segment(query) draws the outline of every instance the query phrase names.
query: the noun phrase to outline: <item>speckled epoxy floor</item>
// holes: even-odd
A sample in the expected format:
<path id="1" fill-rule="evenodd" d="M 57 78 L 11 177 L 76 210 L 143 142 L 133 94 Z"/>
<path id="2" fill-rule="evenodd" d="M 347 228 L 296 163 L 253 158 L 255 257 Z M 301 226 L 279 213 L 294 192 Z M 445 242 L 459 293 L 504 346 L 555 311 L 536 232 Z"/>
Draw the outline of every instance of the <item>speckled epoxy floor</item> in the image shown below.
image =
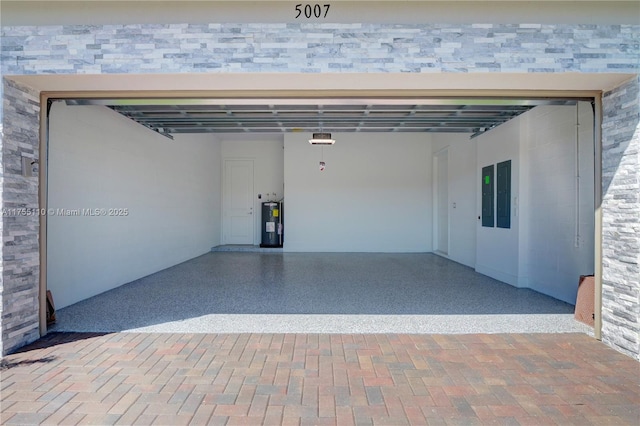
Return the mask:
<path id="1" fill-rule="evenodd" d="M 58 322 L 49 330 L 60 331 L 120 331 L 233 333 L 237 332 L 298 333 L 490 333 L 517 332 L 590 332 L 589 328 L 573 319 L 573 306 L 530 290 L 516 288 L 476 273 L 472 269 L 432 254 L 330 253 L 284 253 L 212 252 L 57 311 Z"/>

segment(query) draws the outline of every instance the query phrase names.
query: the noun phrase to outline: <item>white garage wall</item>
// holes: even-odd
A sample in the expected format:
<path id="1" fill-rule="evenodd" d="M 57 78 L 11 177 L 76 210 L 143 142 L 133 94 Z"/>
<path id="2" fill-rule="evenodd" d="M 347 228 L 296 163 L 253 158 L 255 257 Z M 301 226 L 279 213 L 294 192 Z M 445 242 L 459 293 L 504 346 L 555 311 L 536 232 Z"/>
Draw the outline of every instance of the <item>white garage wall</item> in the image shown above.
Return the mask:
<path id="1" fill-rule="evenodd" d="M 477 144 L 476 191 L 476 228 L 477 232 L 476 249 L 476 271 L 483 274 L 515 286 L 518 285 L 519 250 L 519 224 L 518 211 L 515 207 L 516 200 L 519 195 L 519 175 L 520 171 L 519 150 L 520 133 L 521 125 L 519 119 L 514 119 L 472 140 Z M 477 217 L 481 215 L 481 183 L 482 167 L 493 165 L 511 159 L 511 170 L 512 174 L 511 187 L 511 197 L 512 201 L 511 214 L 511 229 L 483 227 Z M 494 177 L 496 169 L 494 165 Z M 494 200 L 496 194 L 494 188 Z"/>
<path id="2" fill-rule="evenodd" d="M 283 186 L 284 182 L 284 134 L 253 134 L 249 135 L 221 134 L 221 149 L 223 161 L 227 159 L 252 159 L 254 164 L 254 213 L 255 220 L 254 227 L 254 244 L 258 245 L 261 241 L 261 203 L 267 200 L 266 194 L 276 193 L 276 197 L 272 195 L 268 199 L 279 200 L 284 196 Z M 263 198 L 258 200 L 258 194 L 262 194 Z"/>
<path id="3" fill-rule="evenodd" d="M 593 113 L 590 103 L 582 102 L 577 106 L 539 106 L 521 116 L 523 135 L 521 148 L 522 164 L 521 218 L 520 271 L 522 285 L 570 303 L 575 303 L 579 276 L 594 274 L 594 172 Z M 577 166 L 580 174 L 579 195 L 576 198 L 576 174 Z"/>
<path id="4" fill-rule="evenodd" d="M 593 112 L 589 103 L 580 102 L 577 111 L 575 106 L 540 106 L 501 126 L 477 138 L 477 164 L 474 188 L 476 203 L 476 216 L 480 215 L 480 177 L 481 167 L 512 159 L 512 228 L 508 230 L 496 228 L 484 228 L 477 222 L 476 271 L 519 287 L 527 287 L 569 303 L 575 303 L 579 276 L 593 274 L 594 270 L 594 171 Z M 577 167 L 580 175 L 579 184 L 576 179 Z M 575 192 L 579 185 L 579 197 Z M 576 117 L 579 124 L 576 128 Z"/>
<path id="5" fill-rule="evenodd" d="M 476 225 L 477 221 L 476 206 L 476 144 L 474 140 L 470 140 L 470 134 L 433 133 L 432 137 L 434 154 L 447 147 L 449 154 L 449 228 L 449 249 L 448 258 L 455 261 L 471 267 L 475 267 L 476 255 Z"/>
<path id="6" fill-rule="evenodd" d="M 56 102 L 51 110 L 48 180 L 48 207 L 52 209 L 127 208 L 129 215 L 121 217 L 101 217 L 49 215 L 47 241 L 47 284 L 54 296 L 57 308 L 63 307 L 205 253 L 220 241 L 220 144 L 209 135 L 176 135 L 174 142 L 154 133 L 105 107 L 93 106 L 67 106 Z"/>
<path id="7" fill-rule="evenodd" d="M 431 149 L 430 136 L 425 134 L 346 133 L 333 135 L 337 142 L 334 146 L 312 146 L 307 142 L 311 135 L 307 133 L 285 134 L 285 251 L 378 252 L 427 252 L 432 250 L 431 173 Z M 322 157 L 326 163 L 326 171 L 318 171 Z"/>

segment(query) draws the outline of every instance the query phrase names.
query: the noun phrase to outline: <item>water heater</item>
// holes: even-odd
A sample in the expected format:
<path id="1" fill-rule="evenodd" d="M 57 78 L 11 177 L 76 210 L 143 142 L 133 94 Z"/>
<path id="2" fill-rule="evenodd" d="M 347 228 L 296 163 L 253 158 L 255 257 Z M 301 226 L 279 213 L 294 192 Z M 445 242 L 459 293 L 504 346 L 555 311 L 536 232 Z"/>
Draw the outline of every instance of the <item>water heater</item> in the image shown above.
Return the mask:
<path id="1" fill-rule="evenodd" d="M 262 215 L 261 219 L 262 227 L 262 237 L 260 247 L 282 247 L 283 243 L 283 203 L 281 202 L 270 201 L 262 203 Z"/>

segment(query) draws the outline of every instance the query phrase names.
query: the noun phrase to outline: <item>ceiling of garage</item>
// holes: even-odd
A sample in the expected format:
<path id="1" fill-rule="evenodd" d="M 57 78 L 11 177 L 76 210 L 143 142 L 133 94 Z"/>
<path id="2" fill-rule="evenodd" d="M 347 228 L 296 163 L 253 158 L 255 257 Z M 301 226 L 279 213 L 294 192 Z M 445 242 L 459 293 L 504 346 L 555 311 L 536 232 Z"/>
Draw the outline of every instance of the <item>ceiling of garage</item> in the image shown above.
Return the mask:
<path id="1" fill-rule="evenodd" d="M 352 99 L 310 100 L 272 99 L 268 100 L 176 99 L 86 99 L 66 100 L 69 105 L 104 105 L 148 128 L 166 136 L 181 133 L 205 133 L 326 132 L 447 132 L 468 133 L 473 137 L 492 129 L 538 105 L 561 105 L 574 104 L 576 99 L 447 99 L 404 100 L 398 99 Z"/>

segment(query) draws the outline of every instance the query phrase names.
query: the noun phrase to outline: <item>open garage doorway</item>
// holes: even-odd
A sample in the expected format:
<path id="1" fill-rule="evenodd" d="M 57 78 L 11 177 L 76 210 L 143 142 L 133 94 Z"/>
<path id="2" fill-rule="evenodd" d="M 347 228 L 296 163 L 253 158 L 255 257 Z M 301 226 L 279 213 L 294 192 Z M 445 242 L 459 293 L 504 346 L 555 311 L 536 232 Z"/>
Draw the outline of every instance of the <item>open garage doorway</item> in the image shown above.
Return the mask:
<path id="1" fill-rule="evenodd" d="M 127 283 L 146 283 L 158 272 L 176 266 L 185 276 L 171 278 L 170 287 L 189 286 L 189 272 L 182 262 L 199 259 L 216 246 L 237 243 L 225 235 L 229 228 L 226 208 L 235 191 L 226 172 L 227 164 L 251 164 L 251 198 L 244 207 L 256 213 L 263 199 L 283 199 L 286 205 L 284 263 L 296 253 L 392 253 L 396 256 L 437 253 L 445 256 L 452 271 L 458 263 L 481 289 L 486 276 L 516 288 L 530 289 L 566 303 L 560 310 L 546 313 L 571 315 L 579 276 L 594 274 L 594 112 L 590 98 L 533 98 L 496 98 L 440 99 L 325 99 L 313 102 L 274 98 L 259 104 L 237 99 L 230 106 L 218 100 L 168 100 L 146 104 L 144 100 L 62 99 L 52 104 L 49 121 L 48 207 L 57 213 L 47 218 L 47 285 L 61 310 Z M 341 308 L 277 309 L 291 296 L 306 291 L 280 276 L 280 297 L 257 314 L 299 314 L 392 315 L 394 311 Z M 508 225 L 498 220 L 506 207 L 499 204 L 505 190 L 494 186 L 491 215 L 483 210 L 484 169 L 494 167 L 488 183 L 498 182 L 498 166 L 509 163 L 507 204 Z M 259 256 L 229 272 L 227 284 L 248 273 L 254 283 L 273 259 Z M 337 143 L 329 147 L 309 144 L 314 129 L 330 132 Z M 366 280 L 357 281 L 346 269 L 344 285 L 357 290 L 350 300 L 367 293 Z M 298 283 L 316 290 L 331 261 Z M 403 282 L 411 281 L 399 274 L 380 285 L 391 293 L 403 291 Z M 254 246 L 259 243 L 261 221 L 256 214 L 246 227 Z M 428 269 L 419 280 L 441 279 L 437 292 L 446 293 L 456 287 Z M 449 302 L 452 314 L 493 314 L 461 302 L 462 309 Z M 409 309 L 398 301 L 396 315 L 430 315 L 429 310 Z M 251 314 L 223 307 L 220 314 Z M 379 303 L 394 299 L 380 289 Z M 221 273 L 221 267 L 209 266 L 211 277 Z M 222 292 L 220 296 L 243 300 L 240 295 Z M 495 289 L 487 286 L 485 295 L 495 298 Z M 414 283 L 404 291 L 415 295 Z M 371 268 L 363 261 L 361 275 Z M 317 294 L 332 295 L 329 288 Z M 423 262 L 435 262 L 430 255 Z"/>

